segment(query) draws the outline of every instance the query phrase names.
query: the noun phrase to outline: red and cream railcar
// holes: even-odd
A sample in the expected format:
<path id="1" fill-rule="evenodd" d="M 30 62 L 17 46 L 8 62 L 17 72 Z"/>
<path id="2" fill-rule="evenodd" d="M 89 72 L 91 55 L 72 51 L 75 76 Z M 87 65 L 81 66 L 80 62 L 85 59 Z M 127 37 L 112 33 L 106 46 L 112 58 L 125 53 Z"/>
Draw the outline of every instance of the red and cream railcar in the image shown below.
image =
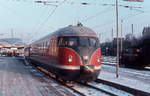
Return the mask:
<path id="1" fill-rule="evenodd" d="M 101 68 L 101 60 L 100 62 L 101 52 L 99 42 L 99 41 L 95 32 L 88 28 L 83 26 L 70 26 L 63 28 L 43 38 L 31 44 L 30 47 L 25 50 L 27 54 L 27 56 L 26 56 L 32 63 L 42 67 L 53 73 L 64 80 L 73 81 L 92 81 L 96 79 L 100 72 Z"/>

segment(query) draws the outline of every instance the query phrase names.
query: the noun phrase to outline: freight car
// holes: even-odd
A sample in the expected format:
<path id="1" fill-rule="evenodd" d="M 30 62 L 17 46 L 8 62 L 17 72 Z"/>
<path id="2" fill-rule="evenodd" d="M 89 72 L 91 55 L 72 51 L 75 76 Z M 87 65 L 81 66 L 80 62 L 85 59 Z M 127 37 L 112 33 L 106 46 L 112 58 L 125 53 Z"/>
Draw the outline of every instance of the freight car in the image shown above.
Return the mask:
<path id="1" fill-rule="evenodd" d="M 136 44 L 132 45 L 127 48 L 121 53 L 120 60 L 120 64 L 126 67 L 139 68 L 144 68 L 145 66 L 149 66 L 150 64 L 150 36 L 146 35 L 146 36 L 141 37 L 143 38 L 138 39 L 138 43 L 137 41 Z M 131 44 L 133 42 L 132 40 Z"/>
<path id="2" fill-rule="evenodd" d="M 101 53 L 99 41 L 95 32 L 88 28 L 83 26 L 82 24 L 78 24 L 77 26 L 73 26 L 71 25 L 67 27 L 60 29 L 57 31 L 52 33 L 41 39 L 36 41 L 29 45 L 31 47 L 26 48 L 25 51 L 25 56 L 27 60 L 34 64 L 34 65 L 42 67 L 47 70 L 54 74 L 58 77 L 66 81 L 82 81 L 87 82 L 95 80 L 98 76 L 100 72 L 101 68 L 101 62 L 100 57 L 101 59 Z"/>

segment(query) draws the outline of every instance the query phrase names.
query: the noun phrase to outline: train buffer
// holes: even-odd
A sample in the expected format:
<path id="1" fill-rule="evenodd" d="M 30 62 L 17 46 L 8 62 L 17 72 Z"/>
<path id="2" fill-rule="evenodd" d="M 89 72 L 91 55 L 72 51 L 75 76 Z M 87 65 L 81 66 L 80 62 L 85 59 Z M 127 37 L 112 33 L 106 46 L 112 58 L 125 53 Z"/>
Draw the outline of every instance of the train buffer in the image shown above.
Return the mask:
<path id="1" fill-rule="evenodd" d="M 24 63 L 20 61 L 22 60 L 15 59 L 18 57 L 0 57 L 0 96 L 74 96 L 76 95 L 63 86 L 60 85 L 50 78 L 35 68 L 31 66 L 27 66 L 23 64 Z"/>

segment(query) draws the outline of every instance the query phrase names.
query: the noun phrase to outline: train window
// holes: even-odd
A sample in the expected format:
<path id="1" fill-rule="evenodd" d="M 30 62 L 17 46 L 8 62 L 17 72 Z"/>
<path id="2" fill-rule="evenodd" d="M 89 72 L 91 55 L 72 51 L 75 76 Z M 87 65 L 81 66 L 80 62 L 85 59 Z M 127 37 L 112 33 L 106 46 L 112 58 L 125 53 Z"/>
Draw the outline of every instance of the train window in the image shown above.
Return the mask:
<path id="1" fill-rule="evenodd" d="M 94 47 L 98 44 L 96 44 L 97 42 L 96 38 L 89 38 L 90 44 L 90 46 Z"/>
<path id="2" fill-rule="evenodd" d="M 63 37 L 60 37 L 59 39 L 58 46 L 61 47 L 65 47 L 67 44 L 66 40 L 67 42 L 67 38 Z"/>
<path id="3" fill-rule="evenodd" d="M 58 46 L 61 47 L 73 47 L 78 46 L 83 47 L 87 47 L 92 46 L 90 47 L 95 47 L 99 46 L 99 43 L 97 38 L 91 37 L 82 37 L 72 36 L 66 37 L 68 36 L 64 37 L 59 37 L 58 42 Z"/>
<path id="4" fill-rule="evenodd" d="M 89 46 L 89 41 L 88 37 L 80 37 L 79 40 L 79 46 L 80 46 L 84 47 L 82 46 L 86 47 Z"/>
<path id="5" fill-rule="evenodd" d="M 78 42 L 77 37 L 60 37 L 59 39 L 58 46 L 61 47 L 70 47 L 77 46 L 78 43 L 77 40 Z"/>
<path id="6" fill-rule="evenodd" d="M 77 46 L 77 41 L 78 41 L 76 37 L 69 37 L 68 40 L 68 46 L 73 47 L 73 46 Z"/>
<path id="7" fill-rule="evenodd" d="M 50 44 L 49 40 L 47 43 L 47 47 L 49 47 L 49 42 Z"/>
<path id="8" fill-rule="evenodd" d="M 90 46 L 95 47 L 101 46 L 99 44 L 99 40 L 96 38 L 89 38 L 90 44 Z"/>

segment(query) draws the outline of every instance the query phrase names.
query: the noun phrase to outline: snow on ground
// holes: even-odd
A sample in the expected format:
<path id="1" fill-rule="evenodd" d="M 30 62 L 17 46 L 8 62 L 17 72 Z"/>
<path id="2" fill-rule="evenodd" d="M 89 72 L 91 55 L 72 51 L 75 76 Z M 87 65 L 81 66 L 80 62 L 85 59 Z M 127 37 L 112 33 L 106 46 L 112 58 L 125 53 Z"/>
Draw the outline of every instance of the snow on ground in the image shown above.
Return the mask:
<path id="1" fill-rule="evenodd" d="M 102 70 L 98 78 L 105 80 L 106 80 L 120 84 L 126 86 L 140 90 L 147 92 L 150 92 L 150 74 L 147 74 L 148 72 L 146 74 L 142 73 L 137 73 L 140 71 L 133 71 L 132 69 L 132 71 L 129 69 L 124 68 L 120 68 L 119 77 L 120 78 L 116 78 L 115 72 L 115 68 L 114 66 L 104 65 L 103 64 Z M 126 72 L 127 71 L 129 72 Z"/>
<path id="2" fill-rule="evenodd" d="M 133 96 L 132 94 L 125 92 L 126 91 L 119 90 L 115 88 L 101 83 L 96 83 L 96 82 L 91 83 L 90 85 L 93 85 L 108 92 L 110 92 L 117 95 L 117 96 Z M 94 84 L 93 84 L 94 83 Z"/>
<path id="3" fill-rule="evenodd" d="M 109 96 L 109 95 L 102 92 L 95 90 L 97 89 L 90 88 L 76 84 L 72 87 L 82 93 L 84 93 L 84 95 L 89 96 Z"/>
<path id="4" fill-rule="evenodd" d="M 114 56 L 102 56 L 101 58 L 102 62 L 108 63 L 111 64 L 116 64 L 116 57 Z"/>
<path id="5" fill-rule="evenodd" d="M 52 79 L 47 76 L 38 70 L 31 66 L 26 66 L 21 62 L 15 58 L 7 57 L 0 57 L 0 96 L 78 96 L 73 92 L 69 91 L 69 89 L 64 86 L 61 85 L 56 82 Z"/>
<path id="6" fill-rule="evenodd" d="M 119 70 L 123 72 L 129 73 L 130 75 L 130 73 L 133 74 L 143 76 L 150 76 L 150 71 L 145 70 L 141 70 L 130 68 L 126 68 L 120 67 Z M 117 66 L 104 65 L 103 64 L 103 68 L 106 69 L 110 69 L 114 71 L 115 71 L 116 67 Z"/>

